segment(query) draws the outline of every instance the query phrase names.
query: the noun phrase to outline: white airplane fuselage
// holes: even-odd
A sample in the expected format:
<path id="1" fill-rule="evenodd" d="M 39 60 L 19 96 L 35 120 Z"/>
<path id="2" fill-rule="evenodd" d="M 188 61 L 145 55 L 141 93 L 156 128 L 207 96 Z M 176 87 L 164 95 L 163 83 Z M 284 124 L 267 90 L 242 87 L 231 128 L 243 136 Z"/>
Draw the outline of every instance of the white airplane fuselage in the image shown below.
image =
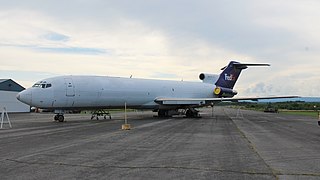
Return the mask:
<path id="1" fill-rule="evenodd" d="M 141 79 L 99 76 L 59 76 L 57 77 L 49 78 L 36 83 L 36 85 L 20 93 L 17 98 L 25 103 L 35 107 L 47 109 L 57 109 L 61 110 L 74 109 L 81 109 L 116 108 L 123 107 L 126 102 L 127 107 L 146 109 L 157 109 L 166 108 L 154 102 L 155 99 L 164 97 L 167 98 L 182 98 L 186 97 L 193 98 L 211 98 L 215 97 L 213 91 L 216 86 L 213 84 L 198 82 L 172 81 L 166 80 Z"/>
<path id="2" fill-rule="evenodd" d="M 36 83 L 31 87 L 21 92 L 17 95 L 17 99 L 31 106 L 46 109 L 52 109 L 55 113 L 54 119 L 63 122 L 65 110 L 79 110 L 83 109 L 90 110 L 94 110 L 93 114 L 99 115 L 96 111 L 103 109 L 122 108 L 126 105 L 128 108 L 140 109 L 152 109 L 158 112 L 158 117 L 169 117 L 175 114 L 183 114 L 187 117 L 199 117 L 199 111 L 194 108 L 206 106 L 225 101 L 252 100 L 283 98 L 292 98 L 297 96 L 258 97 L 234 98 L 237 93 L 233 88 L 242 70 L 246 69 L 250 66 L 271 66 L 268 64 L 256 64 L 240 63 L 236 61 L 230 61 L 227 66 L 221 69 L 223 71 L 218 75 L 214 74 L 202 73 L 199 76 L 200 82 L 171 81 L 167 80 L 141 79 L 100 76 L 61 76 L 45 79 Z"/>

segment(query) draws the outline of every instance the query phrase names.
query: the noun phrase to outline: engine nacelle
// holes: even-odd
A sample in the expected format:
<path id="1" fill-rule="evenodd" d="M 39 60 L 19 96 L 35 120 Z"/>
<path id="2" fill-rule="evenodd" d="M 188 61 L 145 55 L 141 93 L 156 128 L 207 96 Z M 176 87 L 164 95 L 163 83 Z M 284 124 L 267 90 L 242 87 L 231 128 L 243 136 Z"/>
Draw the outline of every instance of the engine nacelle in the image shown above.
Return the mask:
<path id="1" fill-rule="evenodd" d="M 236 95 L 237 93 L 238 92 L 232 89 L 220 87 L 216 87 L 214 90 L 214 94 L 219 97 L 232 97 Z"/>
<path id="2" fill-rule="evenodd" d="M 199 79 L 203 81 L 205 83 L 209 83 L 213 84 L 216 83 L 217 79 L 218 81 L 219 75 L 215 74 L 212 74 L 202 73 L 199 75 Z"/>

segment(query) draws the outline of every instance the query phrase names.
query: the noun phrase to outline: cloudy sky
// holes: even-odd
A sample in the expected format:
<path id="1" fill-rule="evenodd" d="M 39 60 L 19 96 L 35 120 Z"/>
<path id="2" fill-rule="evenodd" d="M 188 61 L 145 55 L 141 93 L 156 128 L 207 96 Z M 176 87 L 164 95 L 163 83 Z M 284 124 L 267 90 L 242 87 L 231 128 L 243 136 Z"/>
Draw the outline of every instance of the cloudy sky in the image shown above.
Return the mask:
<path id="1" fill-rule="evenodd" d="M 243 96 L 287 95 L 320 96 L 320 0 L 270 0 L 266 1 L 246 0 L 233 1 L 229 0 L 199 0 L 195 1 L 181 0 L 90 0 L 30 0 L 26 1 L 10 0 L 0 0 L 0 78 L 11 78 L 26 87 L 30 87 L 35 81 L 57 75 L 102 75 L 128 77 L 163 79 L 191 81 L 199 81 L 198 76 L 200 72 L 216 73 L 231 60 L 253 63 L 270 63 L 272 67 L 252 67 L 243 72 L 235 88 Z"/>

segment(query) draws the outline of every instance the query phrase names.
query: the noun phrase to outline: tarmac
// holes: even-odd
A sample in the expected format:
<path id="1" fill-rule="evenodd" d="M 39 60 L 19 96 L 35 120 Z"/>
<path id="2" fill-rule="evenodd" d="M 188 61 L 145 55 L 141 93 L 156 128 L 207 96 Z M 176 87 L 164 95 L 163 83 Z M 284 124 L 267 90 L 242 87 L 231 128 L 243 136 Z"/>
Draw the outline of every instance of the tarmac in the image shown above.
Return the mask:
<path id="1" fill-rule="evenodd" d="M 201 109 L 202 118 L 190 118 L 176 117 L 164 119 L 153 117 L 154 113 L 148 111 L 128 112 L 128 122 L 133 128 L 129 130 L 121 130 L 121 125 L 125 122 L 123 113 L 112 114 L 112 120 L 90 120 L 90 114 L 65 114 L 66 123 L 53 122 L 53 114 L 43 113 L 33 113 L 9 114 L 13 128 L 0 129 L 0 179 L 120 179 L 309 179 L 320 179 L 320 128 L 317 123 L 317 119 L 309 117 L 267 113 L 216 106 L 213 110 L 209 108 Z"/>

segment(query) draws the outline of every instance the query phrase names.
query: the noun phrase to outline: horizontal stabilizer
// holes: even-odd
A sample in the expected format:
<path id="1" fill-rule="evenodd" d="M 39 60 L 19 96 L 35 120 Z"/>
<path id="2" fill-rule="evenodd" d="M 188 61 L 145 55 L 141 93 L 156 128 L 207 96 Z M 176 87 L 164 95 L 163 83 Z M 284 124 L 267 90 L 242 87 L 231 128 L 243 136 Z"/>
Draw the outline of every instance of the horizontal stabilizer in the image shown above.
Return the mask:
<path id="1" fill-rule="evenodd" d="M 249 64 L 243 63 L 239 63 L 241 64 L 233 64 L 237 66 L 238 65 L 252 66 L 270 66 L 270 64 L 262 64 L 258 63 L 260 64 L 256 64 L 248 63 Z"/>
<path id="2" fill-rule="evenodd" d="M 270 66 L 270 64 L 259 64 L 245 63 L 235 63 L 231 65 L 239 69 L 245 69 L 249 66 Z M 226 67 L 221 68 L 221 70 L 227 69 L 225 68 L 228 66 L 224 66 Z"/>
<path id="3" fill-rule="evenodd" d="M 249 66 L 270 66 L 270 64 L 246 64 L 240 63 L 238 64 L 233 64 L 236 68 L 243 69 L 245 69 Z"/>

